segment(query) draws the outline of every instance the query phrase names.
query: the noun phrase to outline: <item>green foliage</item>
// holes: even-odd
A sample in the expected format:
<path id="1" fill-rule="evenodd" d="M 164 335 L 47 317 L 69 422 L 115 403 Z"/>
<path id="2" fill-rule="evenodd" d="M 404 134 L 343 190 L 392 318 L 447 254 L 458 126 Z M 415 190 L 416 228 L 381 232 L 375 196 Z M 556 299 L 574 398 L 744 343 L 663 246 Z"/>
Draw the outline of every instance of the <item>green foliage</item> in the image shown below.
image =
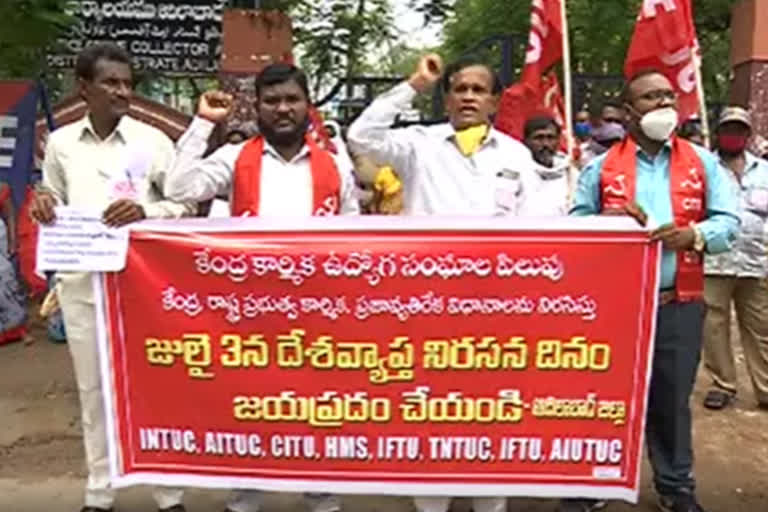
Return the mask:
<path id="1" fill-rule="evenodd" d="M 407 75 L 424 49 L 414 49 L 396 42 L 398 35 L 394 26 L 391 0 L 262 0 L 262 8 L 284 10 L 294 21 L 297 55 L 312 79 L 315 92 L 341 78 L 366 72 L 393 75 Z M 574 72 L 620 74 L 641 0 L 567 0 Z M 450 61 L 486 38 L 496 35 L 517 34 L 526 37 L 529 29 L 531 0 L 409 0 L 409 7 L 423 15 L 425 25 L 444 25 L 444 42 L 439 51 Z M 64 14 L 65 0 L 0 0 L 0 77 L 37 77 L 44 69 L 46 50 L 73 20 Z M 704 58 L 703 71 L 705 86 L 710 102 L 726 101 L 729 85 L 730 9 L 737 0 L 693 0 L 695 19 Z"/>
<path id="2" fill-rule="evenodd" d="M 287 11 L 294 21 L 294 28 L 296 51 L 302 65 L 312 79 L 315 94 L 324 86 L 331 85 L 340 78 L 354 75 L 362 71 L 367 56 L 373 51 L 395 40 L 396 34 L 389 0 L 306 0 L 297 2 Z"/>
<path id="3" fill-rule="evenodd" d="M 1 0 L 0 5 L 0 78 L 36 78 L 45 67 L 45 50 L 68 25 L 75 21 L 64 13 L 65 0 Z"/>
<path id="4" fill-rule="evenodd" d="M 573 72 L 611 74 L 621 75 L 626 53 L 642 0 L 567 0 Z M 442 15 L 448 17 L 445 27 L 443 52 L 449 59 L 457 56 L 490 35 L 515 33 L 525 35 L 529 32 L 531 0 L 455 0 Z M 738 0 L 693 0 L 696 27 L 703 54 L 703 77 L 708 100 L 713 103 L 725 102 L 727 98 L 729 81 L 730 9 Z M 433 4 L 441 0 L 433 0 Z"/>

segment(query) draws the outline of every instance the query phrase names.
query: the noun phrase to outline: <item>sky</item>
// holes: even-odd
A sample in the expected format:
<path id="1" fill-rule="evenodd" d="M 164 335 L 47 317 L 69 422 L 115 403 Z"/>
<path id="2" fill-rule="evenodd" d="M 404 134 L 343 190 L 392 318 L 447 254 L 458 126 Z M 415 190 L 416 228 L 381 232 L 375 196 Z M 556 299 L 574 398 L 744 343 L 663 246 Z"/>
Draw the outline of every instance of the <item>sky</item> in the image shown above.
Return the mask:
<path id="1" fill-rule="evenodd" d="M 440 27 L 434 27 L 427 29 L 422 28 L 422 19 L 420 15 L 407 7 L 408 0 L 392 0 L 395 16 L 395 23 L 397 27 L 403 34 L 400 40 L 407 41 L 411 47 L 434 46 L 438 44 L 440 40 Z"/>

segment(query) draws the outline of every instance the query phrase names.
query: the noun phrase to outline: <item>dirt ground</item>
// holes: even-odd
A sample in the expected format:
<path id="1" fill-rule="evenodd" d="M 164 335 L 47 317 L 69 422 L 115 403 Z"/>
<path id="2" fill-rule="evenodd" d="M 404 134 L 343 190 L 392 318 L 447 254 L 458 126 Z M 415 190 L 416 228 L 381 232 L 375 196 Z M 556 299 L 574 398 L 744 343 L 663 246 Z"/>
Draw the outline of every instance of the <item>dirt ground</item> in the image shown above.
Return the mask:
<path id="1" fill-rule="evenodd" d="M 33 323 L 29 344 L 17 343 L 0 347 L 0 512 L 76 512 L 80 508 L 85 477 L 77 398 L 70 357 L 66 346 L 48 343 L 44 328 L 38 321 Z M 700 501 L 710 512 L 768 512 L 768 412 L 757 410 L 741 356 L 739 353 L 741 396 L 735 407 L 723 412 L 710 412 L 701 407 L 707 379 L 700 375 L 694 400 L 696 465 Z M 414 509 L 408 499 L 387 497 L 347 497 L 343 501 L 346 512 L 410 512 Z M 225 507 L 226 493 L 190 490 L 185 499 L 189 512 L 221 512 Z M 120 493 L 116 509 L 122 512 L 147 512 L 155 510 L 149 492 L 137 487 Z M 304 512 L 299 496 L 269 494 L 262 509 L 266 512 Z M 617 512 L 635 510 L 642 512 L 654 510 L 654 496 L 648 484 L 649 471 L 646 464 L 641 501 L 637 508 L 619 503 L 610 504 L 609 510 Z M 554 510 L 552 500 L 509 500 L 509 512 L 542 512 Z M 467 512 L 469 504 L 465 499 L 454 503 L 454 511 Z"/>

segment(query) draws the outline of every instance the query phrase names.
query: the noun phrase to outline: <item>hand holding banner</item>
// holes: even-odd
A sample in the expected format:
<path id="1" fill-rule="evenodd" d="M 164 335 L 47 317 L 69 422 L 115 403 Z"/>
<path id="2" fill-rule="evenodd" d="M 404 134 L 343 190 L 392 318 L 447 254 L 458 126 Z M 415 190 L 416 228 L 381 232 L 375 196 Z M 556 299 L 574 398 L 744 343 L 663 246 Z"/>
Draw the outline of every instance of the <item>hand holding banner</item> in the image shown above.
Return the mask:
<path id="1" fill-rule="evenodd" d="M 301 491 L 432 495 L 588 496 L 636 501 L 651 346 L 653 337 L 659 251 L 645 233 L 625 219 L 560 219 L 557 224 L 499 221 L 324 219 L 283 226 L 240 218 L 200 232 L 200 224 L 143 224 L 133 231 L 126 270 L 104 276 L 97 295 L 106 327 L 100 336 L 104 385 L 113 419 L 111 457 L 115 486 L 143 483 Z"/>

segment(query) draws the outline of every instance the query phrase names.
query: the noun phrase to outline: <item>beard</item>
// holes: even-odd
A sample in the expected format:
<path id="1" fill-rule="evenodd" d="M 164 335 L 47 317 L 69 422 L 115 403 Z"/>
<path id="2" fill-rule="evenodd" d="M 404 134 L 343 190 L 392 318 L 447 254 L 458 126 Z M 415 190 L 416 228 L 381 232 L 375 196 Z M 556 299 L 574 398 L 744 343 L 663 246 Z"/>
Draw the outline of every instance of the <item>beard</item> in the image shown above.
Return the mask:
<path id="1" fill-rule="evenodd" d="M 309 126 L 309 119 L 305 117 L 305 120 L 297 124 L 293 130 L 289 131 L 275 131 L 271 125 L 267 126 L 260 126 L 260 131 L 269 144 L 275 147 L 291 145 L 296 143 L 304 139 L 307 130 Z"/>
<path id="2" fill-rule="evenodd" d="M 548 149 L 541 149 L 541 150 L 533 152 L 532 156 L 536 162 L 546 167 L 552 167 L 554 164 L 554 158 L 555 152 Z"/>

